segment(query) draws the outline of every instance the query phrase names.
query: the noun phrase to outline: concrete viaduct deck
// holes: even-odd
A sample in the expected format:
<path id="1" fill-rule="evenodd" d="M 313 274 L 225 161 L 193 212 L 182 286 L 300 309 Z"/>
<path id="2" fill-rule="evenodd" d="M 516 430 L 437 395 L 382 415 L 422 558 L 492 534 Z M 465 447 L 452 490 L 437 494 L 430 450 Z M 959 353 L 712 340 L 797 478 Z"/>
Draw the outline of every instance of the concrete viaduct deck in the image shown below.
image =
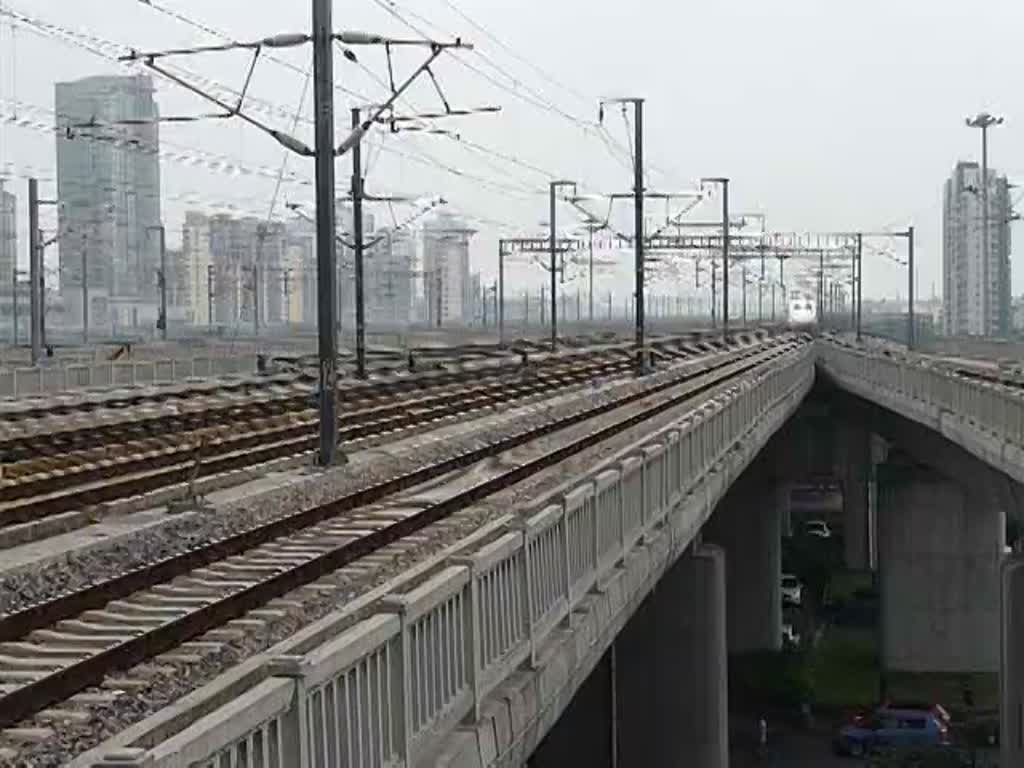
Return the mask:
<path id="1" fill-rule="evenodd" d="M 1021 713 L 1024 695 L 1024 558 L 1003 555 L 1005 515 L 1020 515 L 1020 483 L 1024 481 L 1024 390 L 1015 380 L 972 377 L 908 352 L 859 346 L 842 337 L 824 337 L 773 362 L 771 370 L 719 392 L 702 407 L 569 482 L 526 513 L 512 514 L 376 591 L 371 599 L 345 607 L 266 654 L 245 663 L 248 671 L 212 684 L 79 759 L 77 766 L 458 766 L 559 765 L 567 756 L 553 728 L 571 718 L 584 736 L 575 740 L 572 765 L 662 765 L 727 766 L 727 654 L 779 645 L 779 532 L 788 513 L 786 484 L 820 464 L 839 475 L 846 498 L 847 558 L 862 566 L 878 560 L 883 574 L 883 621 L 892 623 L 883 650 L 887 664 L 1000 671 L 1003 697 L 1003 765 L 1024 765 Z M 942 647 L 929 656 L 908 623 L 941 614 Z M 900 581 L 924 590 L 924 598 L 900 594 Z M 792 445 L 809 440 L 814 446 L 800 453 Z M 929 590 L 937 569 L 948 577 Z"/>

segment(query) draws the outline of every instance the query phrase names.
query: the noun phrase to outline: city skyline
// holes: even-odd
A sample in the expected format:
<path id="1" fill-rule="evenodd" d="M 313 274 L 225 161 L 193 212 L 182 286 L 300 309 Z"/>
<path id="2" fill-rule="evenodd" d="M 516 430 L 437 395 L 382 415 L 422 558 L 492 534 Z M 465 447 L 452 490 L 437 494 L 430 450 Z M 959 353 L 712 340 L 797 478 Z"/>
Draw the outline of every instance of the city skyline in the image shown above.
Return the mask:
<path id="1" fill-rule="evenodd" d="M 793 114 L 762 122 L 740 142 L 734 104 L 717 102 L 714 89 L 701 79 L 689 85 L 685 115 L 713 106 L 722 116 L 715 133 L 699 121 L 683 119 L 656 68 L 644 83 L 648 109 L 647 185 L 663 189 L 682 189 L 704 170 L 731 171 L 735 207 L 767 214 L 770 230 L 871 230 L 917 224 L 917 285 L 941 283 L 942 211 L 940 179 L 955 159 L 973 159 L 976 140 L 962 125 L 962 114 L 974 107 L 1000 103 L 1009 125 L 992 135 L 992 158 L 1015 179 L 1024 158 L 1011 136 L 1016 102 L 986 80 L 970 81 L 955 73 L 940 104 L 924 93 L 884 143 L 879 143 L 878 126 L 856 113 L 822 131 Z M 481 45 L 498 57 L 501 72 L 514 73 L 545 98 L 533 104 L 501 75 L 492 83 L 446 57 L 441 79 L 454 104 L 501 104 L 501 116 L 451 120 L 456 137 L 371 131 L 366 138 L 367 188 L 377 193 L 445 194 L 453 211 L 470 219 L 480 232 L 469 245 L 472 268 L 489 284 L 496 276 L 496 245 L 499 234 L 534 234 L 547 209 L 539 193 L 544 173 L 578 180 L 586 192 L 627 189 L 628 127 L 613 109 L 599 127 L 596 117 L 597 96 L 632 77 L 628 58 L 612 57 L 622 71 L 583 55 L 570 56 L 568 66 L 554 74 L 551 56 L 503 9 L 475 12 L 485 29 L 502 25 L 501 45 L 480 31 Z M 154 8 L 126 6 L 122 19 L 86 13 L 80 7 L 65 9 L 70 37 L 61 42 L 42 32 L 22 55 L 31 60 L 40 51 L 61 51 L 38 66 L 13 70 L 0 53 L 0 101 L 6 100 L 7 115 L 46 114 L 36 94 L 40 82 L 61 80 L 73 64 L 75 74 L 120 70 L 108 53 L 131 43 L 159 48 L 171 39 L 206 40 L 196 23 L 240 33 L 306 25 L 303 13 L 254 7 L 249 15 L 183 0 L 178 22 Z M 164 124 L 160 147 L 162 202 L 170 252 L 179 249 L 185 211 L 196 209 L 265 216 L 280 162 L 279 147 L 235 120 Z M 843 84 L 852 73 L 827 59 L 819 72 L 798 71 L 787 57 L 771 53 L 761 59 L 765 73 L 740 73 L 730 62 L 721 76 L 736 76 L 763 114 L 782 108 L 770 72 L 810 77 L 824 114 L 835 114 L 837 94 L 818 88 L 831 70 Z M 252 108 L 280 122 L 295 109 L 296 79 L 309 50 L 286 51 L 257 69 L 252 85 Z M 699 20 L 733 23 L 740 39 L 758 49 L 753 27 L 792 22 L 784 34 L 794 36 L 821 27 L 828 19 L 806 4 L 790 0 L 771 16 L 745 6 L 727 11 L 693 9 Z M 21 188 L 27 160 L 45 171 L 53 142 L 22 119 L 0 126 L 0 163 L 19 173 L 8 185 Z M 895 296 L 905 293 L 906 277 L 900 264 L 871 252 L 865 272 L 865 296 Z M 285 202 L 309 203 L 311 165 L 295 161 L 286 167 L 282 192 L 269 207 L 275 219 L 286 220 Z M 630 291 L 630 256 L 624 248 L 604 251 L 597 293 Z M 165 115 L 200 115 L 205 107 L 173 84 L 155 82 Z M 364 81 L 371 64 L 362 72 L 340 70 L 338 132 L 344 135 L 346 91 L 367 92 L 380 86 Z M 840 167 L 844 155 L 869 152 L 888 159 L 885 185 L 870 181 L 853 160 Z M 190 61 L 198 77 L 233 83 L 225 56 Z M 353 10 L 365 28 L 402 30 L 409 17 Z M 510 264 L 506 277 L 509 288 L 538 286 L 545 277 L 536 267 Z M 960 12 L 954 4 L 929 5 L 941 29 L 954 30 Z M 919 53 L 938 72 L 949 66 L 935 47 L 921 43 Z M 1011 18 L 1019 9 L 998 2 L 982 14 L 989 20 Z M 605 18 L 586 21 L 596 40 L 605 40 L 614 31 Z M 106 61 L 88 49 L 85 31 L 110 44 Z M 462 32 L 465 20 L 441 14 L 437 32 Z M 309 99 L 299 109 L 297 135 L 309 138 Z M 437 97 L 429 89 L 414 90 L 410 102 L 427 109 Z M 50 0 L 41 0 L 28 15 L 46 20 L 55 7 Z M 841 38 L 864 25 L 864 16 L 849 12 Z M 612 223 L 628 229 L 628 205 L 616 205 Z M 339 195 L 347 188 L 347 164 L 340 161 L 336 172 Z M 25 222 L 19 221 L 19 263 L 26 266 Z M 858 136 L 841 154 L 832 151 L 841 134 Z M 912 17 L 895 12 L 886 39 Z M 790 165 L 768 184 L 765 171 L 785 161 Z M 694 219 L 714 214 L 714 200 L 693 211 Z M 671 282 L 653 279 L 652 291 L 672 293 Z M 1024 292 L 1022 270 L 1016 270 L 1014 296 Z M 993 69 L 990 57 L 972 58 L 985 72 Z M 863 73 L 867 82 L 881 82 L 878 68 Z M 47 250 L 51 272 L 60 243 Z M 559 218 L 570 224 L 572 209 L 564 205 Z M 814 178 L 826 172 L 836 181 L 823 185 Z M 878 104 L 889 103 L 888 92 L 876 91 Z M 683 125 L 682 142 L 675 140 L 673 125 Z M 912 182 L 915 195 L 895 194 Z M 583 86 L 592 77 L 610 87 Z M 375 214 L 392 215 L 381 205 L 372 205 Z M 524 64 L 525 54 L 536 54 L 536 64 Z M 647 217 L 656 223 L 665 215 L 661 210 Z M 52 195 L 43 172 L 44 194 Z"/>

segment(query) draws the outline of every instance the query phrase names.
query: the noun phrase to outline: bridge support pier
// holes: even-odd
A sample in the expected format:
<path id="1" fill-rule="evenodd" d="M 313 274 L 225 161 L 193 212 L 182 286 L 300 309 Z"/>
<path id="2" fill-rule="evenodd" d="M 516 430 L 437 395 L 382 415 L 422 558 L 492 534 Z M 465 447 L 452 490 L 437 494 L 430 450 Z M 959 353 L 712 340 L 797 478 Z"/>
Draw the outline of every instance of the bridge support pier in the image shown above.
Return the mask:
<path id="1" fill-rule="evenodd" d="M 787 483 L 780 483 L 776 486 L 775 493 L 775 503 L 778 510 L 779 517 L 780 533 L 781 537 L 790 538 L 793 536 L 792 517 L 792 503 L 791 498 L 792 486 Z"/>
<path id="2" fill-rule="evenodd" d="M 908 463 L 889 463 L 878 467 L 878 530 L 881 603 L 882 664 L 887 669 L 923 672 L 995 672 L 999 667 L 999 569 L 1005 537 L 1005 515 L 994 502 L 930 469 Z"/>
<path id="3" fill-rule="evenodd" d="M 871 433 L 859 425 L 848 423 L 839 423 L 836 429 L 837 444 L 835 454 L 837 464 L 835 470 L 842 490 L 843 508 L 843 536 L 844 564 L 849 570 L 866 571 L 870 565 L 870 483 L 874 470 L 871 452 Z"/>
<path id="4" fill-rule="evenodd" d="M 1000 764 L 1006 766 L 1024 765 L 1024 554 L 1005 558 L 1001 570 L 1000 722 Z"/>
<path id="5" fill-rule="evenodd" d="M 728 701 L 725 602 L 725 554 L 713 546 L 695 546 L 682 556 L 633 615 L 557 723 L 528 761 L 529 768 L 557 768 L 568 765 L 585 765 L 589 768 L 673 768 L 682 764 L 696 768 L 728 768 Z"/>
<path id="6" fill-rule="evenodd" d="M 780 507 L 770 495 L 765 504 L 763 489 L 756 479 L 741 478 L 717 507 L 703 530 L 704 540 L 719 545 L 725 551 L 726 563 L 728 653 L 742 653 L 759 650 L 780 650 L 782 629 Z"/>

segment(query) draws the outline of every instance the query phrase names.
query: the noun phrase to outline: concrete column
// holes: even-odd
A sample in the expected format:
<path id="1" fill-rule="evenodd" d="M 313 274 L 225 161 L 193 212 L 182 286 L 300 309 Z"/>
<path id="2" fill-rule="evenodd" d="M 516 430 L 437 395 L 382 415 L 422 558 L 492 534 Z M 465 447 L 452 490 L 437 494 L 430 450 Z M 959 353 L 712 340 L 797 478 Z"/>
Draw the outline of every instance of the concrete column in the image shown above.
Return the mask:
<path id="1" fill-rule="evenodd" d="M 665 765 L 684 765 L 694 768 L 728 768 L 728 698 L 726 602 L 726 555 L 719 547 L 704 544 L 683 558 L 674 570 L 680 571 L 679 578 L 688 596 L 682 603 L 679 646 L 672 655 L 681 662 L 682 684 L 674 691 L 680 704 L 680 717 L 667 729 L 676 739 L 675 761 Z"/>
<path id="2" fill-rule="evenodd" d="M 576 764 L 590 768 L 678 768 L 728 768 L 728 695 L 726 633 L 726 557 L 718 546 L 693 546 L 667 573 L 638 608 L 528 762 L 529 768 L 556 768 Z"/>
<path id="3" fill-rule="evenodd" d="M 694 768 L 728 768 L 728 698 L 725 601 L 725 555 L 718 547 L 703 545 L 688 552 L 668 571 L 616 640 L 615 667 L 617 767 L 673 768 L 683 765 Z M 564 765 L 591 765 L 577 760 Z"/>
<path id="4" fill-rule="evenodd" d="M 787 483 L 779 483 L 776 487 L 775 503 L 779 514 L 780 536 L 787 538 L 793 537 L 792 520 L 792 505 L 791 500 L 792 486 Z"/>
<path id="5" fill-rule="evenodd" d="M 728 653 L 740 653 L 757 650 L 781 650 L 782 605 L 780 585 L 781 569 L 780 517 L 778 505 L 769 500 L 766 504 L 764 489 L 755 482 L 740 480 L 720 503 L 703 529 L 704 540 L 722 547 L 725 551 L 726 563 Z"/>
<path id="6" fill-rule="evenodd" d="M 881 605 L 882 661 L 886 669 L 926 672 L 993 672 L 999 669 L 999 568 L 1005 536 L 1005 515 L 990 500 L 974 495 L 958 484 L 932 470 L 917 466 L 893 463 L 878 466 L 878 528 Z"/>
<path id="7" fill-rule="evenodd" d="M 867 562 L 869 570 L 876 572 L 878 568 L 878 466 L 886 460 L 889 450 L 888 443 L 879 436 L 872 434 L 869 440 L 869 451 L 870 455 L 869 472 L 867 480 Z"/>
<path id="8" fill-rule="evenodd" d="M 861 425 L 845 421 L 837 423 L 835 431 L 836 442 L 835 451 L 835 474 L 841 486 L 843 499 L 843 530 L 844 563 L 850 570 L 866 570 L 869 566 L 869 483 L 872 470 L 871 433 Z"/>
<path id="9" fill-rule="evenodd" d="M 1016 554 L 1003 560 L 1001 571 L 1000 729 L 1000 764 L 1006 766 L 1024 765 L 1024 555 Z"/>
<path id="10" fill-rule="evenodd" d="M 557 722 L 527 761 L 528 768 L 558 768 L 569 765 L 584 765 L 599 768 L 616 768 L 611 757 L 611 732 L 612 724 L 611 709 L 610 660 L 607 652 L 577 691 Z"/>
<path id="11" fill-rule="evenodd" d="M 850 462 L 845 468 L 840 477 L 842 486 L 843 500 L 843 535 L 844 563 L 847 568 L 853 570 L 865 570 L 869 568 L 870 562 L 869 542 L 870 484 L 871 467 L 861 462 Z"/>
<path id="12" fill-rule="evenodd" d="M 618 751 L 614 765 L 619 768 L 635 765 L 654 766 L 657 760 L 659 735 L 656 717 L 658 705 L 656 692 L 659 678 L 656 655 L 656 639 L 659 623 L 656 604 L 661 588 L 660 584 L 653 595 L 648 596 L 627 623 L 614 642 L 615 654 L 616 742 Z M 570 761 L 560 765 L 586 765 Z"/>

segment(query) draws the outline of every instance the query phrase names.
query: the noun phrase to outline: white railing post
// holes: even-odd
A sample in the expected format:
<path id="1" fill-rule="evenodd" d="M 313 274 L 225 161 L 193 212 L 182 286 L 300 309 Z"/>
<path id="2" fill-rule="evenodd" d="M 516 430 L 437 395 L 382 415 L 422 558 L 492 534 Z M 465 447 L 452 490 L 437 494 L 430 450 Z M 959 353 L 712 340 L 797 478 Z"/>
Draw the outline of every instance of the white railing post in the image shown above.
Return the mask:
<path id="1" fill-rule="evenodd" d="M 469 572 L 469 584 L 470 594 L 469 609 L 464 616 L 464 630 L 463 635 L 469 647 L 469 652 L 465 654 L 467 675 L 472 695 L 472 711 L 467 717 L 468 723 L 474 723 L 479 720 L 482 695 L 481 694 L 482 657 L 481 644 L 481 619 L 479 569 L 475 560 L 471 557 L 458 557 L 449 559 L 451 565 L 465 567 Z"/>
<path id="2" fill-rule="evenodd" d="M 568 518 L 569 518 L 568 510 L 564 503 L 562 505 L 562 512 L 559 523 L 562 529 L 562 534 L 564 577 L 565 592 L 567 603 L 567 608 L 565 620 L 565 626 L 570 630 L 572 626 L 572 606 L 573 600 L 570 543 Z"/>
<path id="3" fill-rule="evenodd" d="M 302 656 L 281 656 L 273 660 L 270 671 L 272 676 L 286 678 L 293 682 L 293 695 L 292 704 L 286 715 L 282 719 L 282 735 L 281 744 L 284 752 L 281 756 L 281 766 L 290 766 L 294 764 L 297 768 L 310 768 L 310 739 L 307 700 L 307 686 L 306 681 L 307 669 Z"/>
<path id="4" fill-rule="evenodd" d="M 401 706 L 400 717 L 395 719 L 398 726 L 397 743 L 403 765 L 407 767 L 413 765 L 411 752 L 414 727 L 413 722 L 411 668 L 408 609 L 407 602 L 396 596 L 388 596 L 382 601 L 381 610 L 396 614 L 400 621 L 399 652 L 392 661 L 392 665 L 399 668 L 389 670 L 393 695 L 396 694 Z"/>

